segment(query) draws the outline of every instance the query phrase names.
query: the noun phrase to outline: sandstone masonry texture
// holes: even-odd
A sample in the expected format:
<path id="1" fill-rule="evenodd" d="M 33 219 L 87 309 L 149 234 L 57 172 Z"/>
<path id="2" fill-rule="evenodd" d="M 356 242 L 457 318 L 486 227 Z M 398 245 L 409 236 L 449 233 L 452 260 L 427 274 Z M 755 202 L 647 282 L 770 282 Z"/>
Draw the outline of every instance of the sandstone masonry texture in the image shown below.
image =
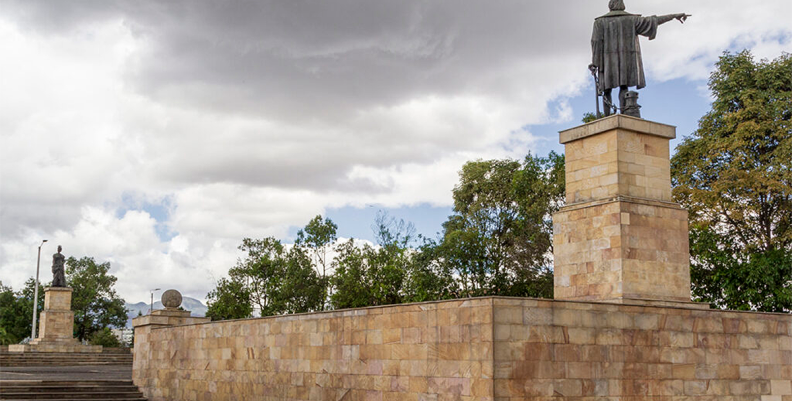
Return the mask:
<path id="1" fill-rule="evenodd" d="M 586 125 L 561 132 L 561 142 L 565 144 L 566 161 L 567 205 L 554 215 L 555 299 L 622 302 L 626 300 L 663 303 L 690 302 L 690 285 L 687 211 L 671 200 L 669 140 L 675 137 L 675 127 L 621 115 L 615 115 Z"/>
<path id="2" fill-rule="evenodd" d="M 336 400 L 355 401 L 406 400 L 515 401 L 532 400 L 781 401 L 792 401 L 792 316 L 665 307 L 527 299 L 483 298 L 403 305 L 169 327 L 140 326 L 136 330 L 134 381 L 150 400 Z"/>

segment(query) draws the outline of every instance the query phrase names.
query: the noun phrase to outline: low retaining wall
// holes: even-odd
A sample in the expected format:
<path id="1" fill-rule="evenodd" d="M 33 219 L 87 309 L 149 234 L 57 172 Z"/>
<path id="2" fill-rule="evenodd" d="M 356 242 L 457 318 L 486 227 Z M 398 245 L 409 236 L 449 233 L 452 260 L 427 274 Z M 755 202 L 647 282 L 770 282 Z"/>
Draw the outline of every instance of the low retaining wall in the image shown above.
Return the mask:
<path id="1" fill-rule="evenodd" d="M 597 399 L 656 400 L 792 401 L 792 315 L 785 315 L 496 297 L 413 304 L 157 328 L 145 326 L 136 328 L 133 379 L 149 400 L 408 400 L 504 401 L 564 399 L 580 401 Z"/>

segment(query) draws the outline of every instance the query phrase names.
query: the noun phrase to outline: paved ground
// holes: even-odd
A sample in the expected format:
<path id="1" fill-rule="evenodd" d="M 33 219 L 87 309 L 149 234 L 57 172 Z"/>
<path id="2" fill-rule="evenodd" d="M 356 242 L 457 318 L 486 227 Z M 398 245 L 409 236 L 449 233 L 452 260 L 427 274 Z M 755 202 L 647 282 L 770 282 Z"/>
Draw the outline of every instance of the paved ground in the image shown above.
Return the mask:
<path id="1" fill-rule="evenodd" d="M 69 381 L 104 380 L 131 380 L 132 374 L 132 366 L 126 366 L 111 365 L 103 366 L 89 366 L 84 366 L 20 367 L 0 367 L 0 381 L 5 380 L 46 380 Z"/>

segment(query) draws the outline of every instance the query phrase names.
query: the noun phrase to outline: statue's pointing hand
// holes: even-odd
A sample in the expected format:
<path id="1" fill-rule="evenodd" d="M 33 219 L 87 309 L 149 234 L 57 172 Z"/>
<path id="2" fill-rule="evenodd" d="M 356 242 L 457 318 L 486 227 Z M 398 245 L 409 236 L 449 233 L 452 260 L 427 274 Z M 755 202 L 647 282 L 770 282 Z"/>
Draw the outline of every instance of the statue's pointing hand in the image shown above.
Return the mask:
<path id="1" fill-rule="evenodd" d="M 683 13 L 681 14 L 677 14 L 674 18 L 678 20 L 681 21 L 679 22 L 684 24 L 688 17 L 692 16 L 693 15 L 688 15 Z"/>

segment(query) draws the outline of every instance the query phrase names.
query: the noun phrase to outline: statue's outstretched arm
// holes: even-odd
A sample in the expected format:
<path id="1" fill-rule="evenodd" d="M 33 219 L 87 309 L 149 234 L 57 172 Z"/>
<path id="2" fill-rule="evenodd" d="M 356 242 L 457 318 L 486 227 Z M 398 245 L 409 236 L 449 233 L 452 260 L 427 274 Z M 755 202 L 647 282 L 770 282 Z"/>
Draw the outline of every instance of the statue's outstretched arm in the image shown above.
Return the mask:
<path id="1" fill-rule="evenodd" d="M 660 25 L 670 21 L 674 19 L 680 20 L 680 24 L 685 22 L 687 18 L 691 16 L 684 13 L 679 13 L 681 14 L 672 14 L 660 16 L 657 17 L 658 21 L 658 25 Z"/>

